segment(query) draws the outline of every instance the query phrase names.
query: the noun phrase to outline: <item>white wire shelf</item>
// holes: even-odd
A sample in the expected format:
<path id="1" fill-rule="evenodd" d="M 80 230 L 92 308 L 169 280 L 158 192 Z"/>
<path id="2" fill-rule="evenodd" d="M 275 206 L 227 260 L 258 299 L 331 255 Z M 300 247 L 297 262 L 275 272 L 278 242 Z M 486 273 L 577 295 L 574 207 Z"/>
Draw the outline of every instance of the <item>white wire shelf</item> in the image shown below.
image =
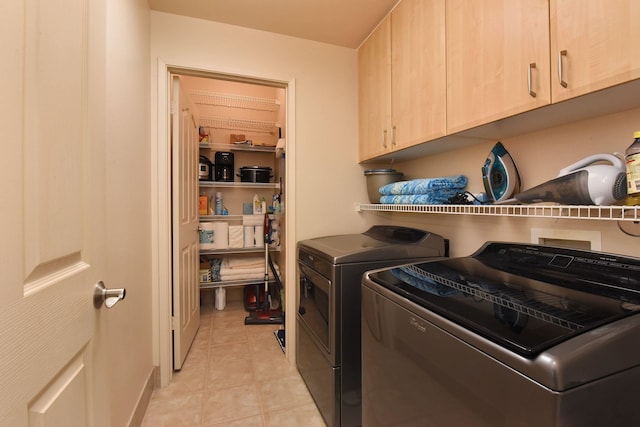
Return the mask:
<path id="1" fill-rule="evenodd" d="M 229 222 L 236 221 L 243 221 L 245 216 L 254 214 L 232 214 L 228 215 L 199 215 L 199 222 L 202 223 L 206 222 L 225 221 Z M 270 213 L 269 216 L 270 219 L 277 219 L 279 214 L 274 214 Z"/>
<path id="2" fill-rule="evenodd" d="M 264 246 L 259 247 L 241 248 L 215 249 L 199 249 L 199 256 L 212 255 L 217 255 L 240 254 L 264 254 L 265 250 Z M 280 246 L 275 247 L 270 245 L 268 250 L 271 252 L 280 252 Z"/>
<path id="3" fill-rule="evenodd" d="M 228 287 L 241 286 L 261 284 L 264 284 L 264 279 L 248 279 L 246 280 L 223 281 L 215 282 L 200 282 L 200 289 L 212 289 Z M 276 283 L 275 279 L 270 278 L 268 283 Z"/>
<path id="4" fill-rule="evenodd" d="M 241 130 L 246 131 L 250 131 L 262 133 L 275 134 L 279 123 L 254 120 L 241 119 L 226 117 L 202 116 L 199 123 L 202 127 L 213 129 Z"/>
<path id="5" fill-rule="evenodd" d="M 359 204 L 356 208 L 360 211 L 394 212 L 417 213 L 444 214 L 498 216 L 547 218 L 560 219 L 628 221 L 636 222 L 640 221 L 640 206 L 599 206 L 577 205 L 457 205 L 418 205 L 396 204 Z"/>
<path id="6" fill-rule="evenodd" d="M 278 182 L 258 183 L 250 182 L 232 181 L 228 182 L 224 181 L 207 181 L 199 180 L 199 188 L 245 188 L 268 189 L 280 189 L 280 183 Z"/>
<path id="7" fill-rule="evenodd" d="M 196 104 L 228 107 L 233 108 L 248 109 L 262 111 L 269 111 L 273 112 L 278 110 L 280 106 L 280 101 L 275 99 L 239 95 L 213 92 L 198 90 L 193 90 L 188 92 Z"/>
<path id="8" fill-rule="evenodd" d="M 234 144 L 210 143 L 205 143 L 201 142 L 198 148 L 206 149 L 210 149 L 216 151 L 241 151 L 258 152 L 275 153 L 277 147 L 273 146 L 250 145 L 246 144 Z"/>

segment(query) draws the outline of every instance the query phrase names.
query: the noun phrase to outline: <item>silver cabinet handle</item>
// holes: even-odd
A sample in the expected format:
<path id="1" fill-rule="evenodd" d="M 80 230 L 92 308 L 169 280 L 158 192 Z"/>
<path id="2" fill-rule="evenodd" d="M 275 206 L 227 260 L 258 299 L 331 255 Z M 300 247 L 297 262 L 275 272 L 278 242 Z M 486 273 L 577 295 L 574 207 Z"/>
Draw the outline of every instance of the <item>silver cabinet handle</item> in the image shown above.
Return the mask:
<path id="1" fill-rule="evenodd" d="M 558 55 L 558 74 L 560 85 L 566 88 L 569 85 L 563 79 L 563 57 L 567 57 L 567 50 L 561 50 Z"/>
<path id="2" fill-rule="evenodd" d="M 528 65 L 527 74 L 527 79 L 528 91 L 530 96 L 535 98 L 537 96 L 536 92 L 532 90 L 532 69 L 536 68 L 536 63 L 532 63 Z"/>
<path id="3" fill-rule="evenodd" d="M 108 308 L 112 308 L 116 303 L 125 298 L 126 294 L 126 288 L 121 288 L 107 289 L 102 281 L 96 282 L 94 293 L 94 307 L 99 308 L 104 304 Z"/>
<path id="4" fill-rule="evenodd" d="M 386 141 L 387 131 L 385 128 L 382 132 L 382 147 L 386 149 L 387 147 Z"/>
<path id="5" fill-rule="evenodd" d="M 394 146 L 396 145 L 396 125 L 392 126 L 392 134 L 391 145 Z"/>

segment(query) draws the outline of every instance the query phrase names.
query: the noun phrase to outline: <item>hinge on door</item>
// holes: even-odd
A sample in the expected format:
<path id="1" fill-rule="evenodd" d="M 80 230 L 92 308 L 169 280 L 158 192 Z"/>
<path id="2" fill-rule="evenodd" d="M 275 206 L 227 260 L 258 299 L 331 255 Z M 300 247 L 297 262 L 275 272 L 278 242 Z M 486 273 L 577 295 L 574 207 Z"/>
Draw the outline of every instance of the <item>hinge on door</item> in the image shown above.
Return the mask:
<path id="1" fill-rule="evenodd" d="M 172 316 L 171 319 L 171 330 L 175 330 L 175 317 Z"/>
<path id="2" fill-rule="evenodd" d="M 176 114 L 176 113 L 178 109 L 177 103 L 174 99 L 174 101 L 170 103 L 170 114 Z"/>

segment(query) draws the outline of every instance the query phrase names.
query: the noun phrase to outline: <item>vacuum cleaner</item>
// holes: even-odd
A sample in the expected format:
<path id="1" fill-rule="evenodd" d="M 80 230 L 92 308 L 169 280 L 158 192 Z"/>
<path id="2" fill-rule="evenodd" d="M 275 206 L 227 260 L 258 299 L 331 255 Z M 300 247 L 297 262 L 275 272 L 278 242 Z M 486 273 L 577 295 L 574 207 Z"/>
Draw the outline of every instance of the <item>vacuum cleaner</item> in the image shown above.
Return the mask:
<path id="1" fill-rule="evenodd" d="M 281 304 L 277 295 L 282 289 L 282 285 L 281 281 L 269 254 L 270 232 L 270 223 L 268 215 L 265 213 L 264 227 L 265 237 L 264 241 L 265 251 L 265 269 L 263 291 L 263 297 L 260 291 L 260 284 L 255 284 L 255 308 L 245 319 L 245 325 L 266 324 L 283 324 L 284 318 Z M 269 279 L 269 271 L 271 271 L 275 279 L 277 285 L 276 296 L 270 294 Z M 274 304 L 275 300 L 279 301 Z"/>
<path id="2" fill-rule="evenodd" d="M 614 204 L 625 199 L 627 195 L 626 176 L 626 167 L 623 160 L 611 154 L 595 154 L 580 160 L 560 170 L 558 177 L 530 189 L 514 195 L 513 198 L 499 203 L 523 203 L 554 202 L 569 205 L 594 205 L 605 206 Z M 604 162 L 610 164 L 593 164 L 598 162 Z"/>

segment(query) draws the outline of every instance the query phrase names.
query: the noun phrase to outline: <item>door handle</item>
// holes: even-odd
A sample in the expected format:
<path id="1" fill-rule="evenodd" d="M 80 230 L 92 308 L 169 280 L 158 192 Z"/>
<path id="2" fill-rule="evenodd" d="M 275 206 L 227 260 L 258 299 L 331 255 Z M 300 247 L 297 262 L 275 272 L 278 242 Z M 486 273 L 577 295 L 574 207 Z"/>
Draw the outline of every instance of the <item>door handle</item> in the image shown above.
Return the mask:
<path id="1" fill-rule="evenodd" d="M 125 298 L 126 294 L 126 288 L 118 288 L 108 289 L 102 281 L 98 281 L 95 286 L 94 295 L 94 304 L 95 308 L 100 308 L 104 304 L 108 308 L 112 308 L 116 303 Z"/>

